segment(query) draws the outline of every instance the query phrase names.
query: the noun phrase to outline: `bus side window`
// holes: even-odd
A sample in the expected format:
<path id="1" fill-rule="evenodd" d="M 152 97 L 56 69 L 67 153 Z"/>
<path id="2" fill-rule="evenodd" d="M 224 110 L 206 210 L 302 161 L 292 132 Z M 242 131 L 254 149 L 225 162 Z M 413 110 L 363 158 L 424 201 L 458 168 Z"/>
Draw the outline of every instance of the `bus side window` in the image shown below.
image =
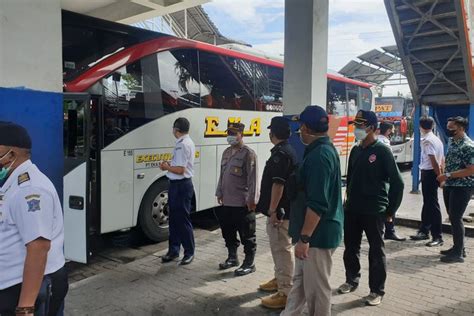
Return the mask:
<path id="1" fill-rule="evenodd" d="M 104 147 L 131 131 L 163 115 L 163 104 L 159 82 L 157 55 L 150 55 L 138 61 L 121 68 L 102 80 L 104 100 L 103 113 L 103 122 L 104 130 L 103 141 Z"/>
<path id="2" fill-rule="evenodd" d="M 372 98 L 372 93 L 370 89 L 359 87 L 359 96 L 360 100 L 359 105 L 359 109 L 369 111 L 371 110 Z"/>
<path id="3" fill-rule="evenodd" d="M 247 110 L 255 110 L 254 87 L 254 64 L 243 60 L 200 51 L 199 54 L 199 69 L 201 85 L 201 106 L 222 109 Z"/>
<path id="4" fill-rule="evenodd" d="M 346 90 L 346 83 L 338 81 L 332 79 L 328 79 L 327 98 L 327 110 L 328 114 L 332 115 L 341 116 L 345 116 L 346 114 L 347 101 Z"/>
<path id="5" fill-rule="evenodd" d="M 163 100 L 163 105 L 165 113 L 169 113 L 180 110 L 196 107 L 200 107 L 200 94 L 199 69 L 197 55 L 197 50 L 181 49 L 179 50 L 166 51 L 158 53 L 159 73 L 159 78 L 158 82 L 161 89 L 161 96 Z"/>
<path id="6" fill-rule="evenodd" d="M 347 105 L 348 103 L 347 110 L 347 115 L 350 116 L 354 116 L 356 115 L 358 110 L 359 110 L 359 94 L 358 87 L 354 85 L 350 84 L 346 84 L 347 92 Z"/>
<path id="7" fill-rule="evenodd" d="M 282 100 L 283 90 L 283 68 L 268 66 L 260 64 L 256 64 L 256 78 L 255 85 L 257 108 L 258 111 L 283 112 L 283 104 Z"/>

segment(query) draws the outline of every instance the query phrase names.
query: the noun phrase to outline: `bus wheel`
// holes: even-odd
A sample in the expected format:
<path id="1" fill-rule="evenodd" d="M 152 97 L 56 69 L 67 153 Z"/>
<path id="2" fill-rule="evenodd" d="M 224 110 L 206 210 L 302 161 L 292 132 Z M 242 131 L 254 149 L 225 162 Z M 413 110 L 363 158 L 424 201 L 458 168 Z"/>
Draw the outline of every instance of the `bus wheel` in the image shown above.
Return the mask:
<path id="1" fill-rule="evenodd" d="M 162 180 L 156 182 L 149 188 L 144 197 L 141 204 L 139 214 L 139 222 L 142 230 L 149 239 L 156 242 L 167 240 L 169 235 L 169 218 L 168 195 L 168 183 Z"/>

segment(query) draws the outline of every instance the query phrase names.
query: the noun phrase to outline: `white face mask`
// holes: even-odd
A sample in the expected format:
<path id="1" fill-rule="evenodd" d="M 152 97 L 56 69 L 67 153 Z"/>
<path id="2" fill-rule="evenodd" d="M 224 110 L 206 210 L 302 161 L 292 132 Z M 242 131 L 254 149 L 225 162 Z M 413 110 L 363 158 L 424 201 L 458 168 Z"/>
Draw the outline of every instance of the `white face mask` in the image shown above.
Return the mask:
<path id="1" fill-rule="evenodd" d="M 231 135 L 227 136 L 227 141 L 229 145 L 234 146 L 239 144 L 239 142 L 237 138 L 238 137 L 234 135 Z"/>
<path id="2" fill-rule="evenodd" d="M 357 141 L 361 141 L 365 139 L 366 138 L 368 134 L 364 128 L 355 128 L 354 133 L 355 137 Z"/>

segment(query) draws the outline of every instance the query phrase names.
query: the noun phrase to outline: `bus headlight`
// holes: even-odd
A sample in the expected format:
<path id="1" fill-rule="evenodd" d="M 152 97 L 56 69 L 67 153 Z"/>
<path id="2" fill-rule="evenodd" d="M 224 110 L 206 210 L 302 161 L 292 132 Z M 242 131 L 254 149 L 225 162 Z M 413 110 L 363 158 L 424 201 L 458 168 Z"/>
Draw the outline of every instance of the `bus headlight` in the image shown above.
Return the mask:
<path id="1" fill-rule="evenodd" d="M 393 148 L 392 151 L 393 154 L 400 154 L 403 150 L 403 148 L 401 147 L 399 148 Z"/>

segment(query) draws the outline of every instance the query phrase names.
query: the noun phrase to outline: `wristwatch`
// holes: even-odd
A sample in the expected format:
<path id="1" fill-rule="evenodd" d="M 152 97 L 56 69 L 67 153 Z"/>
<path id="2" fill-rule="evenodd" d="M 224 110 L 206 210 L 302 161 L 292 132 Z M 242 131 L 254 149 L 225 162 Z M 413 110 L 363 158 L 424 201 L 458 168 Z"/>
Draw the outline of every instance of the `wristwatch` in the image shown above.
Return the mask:
<path id="1" fill-rule="evenodd" d="M 451 178 L 452 174 L 450 172 L 446 172 L 445 175 L 448 179 Z"/>
<path id="2" fill-rule="evenodd" d="M 311 237 L 307 235 L 300 235 L 300 241 L 305 244 L 309 243 L 310 241 L 310 239 Z"/>

